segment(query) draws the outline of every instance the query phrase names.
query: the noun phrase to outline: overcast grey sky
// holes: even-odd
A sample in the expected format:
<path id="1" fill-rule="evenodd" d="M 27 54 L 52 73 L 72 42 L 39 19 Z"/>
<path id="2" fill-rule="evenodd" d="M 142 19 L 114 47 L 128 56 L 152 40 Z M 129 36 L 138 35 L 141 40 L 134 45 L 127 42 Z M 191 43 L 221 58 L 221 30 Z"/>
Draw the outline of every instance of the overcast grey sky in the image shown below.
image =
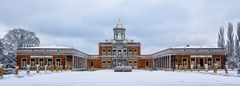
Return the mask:
<path id="1" fill-rule="evenodd" d="M 216 47 L 217 35 L 220 26 L 227 27 L 228 22 L 232 22 L 235 28 L 238 21 L 240 21 L 240 0 L 84 0 L 86 1 L 80 0 L 0 0 L 0 23 L 1 37 L 5 34 L 7 30 L 14 28 L 22 28 L 36 32 L 41 41 L 41 45 L 58 45 L 72 47 L 90 54 L 98 54 L 98 42 L 103 41 L 107 39 L 111 39 L 113 34 L 112 30 L 116 23 L 118 18 L 121 18 L 122 22 L 127 30 L 126 34 L 127 38 L 133 39 L 142 43 L 142 54 L 147 54 L 156 52 L 169 47 L 179 46 L 183 46 L 187 44 L 199 46 L 205 46 Z"/>

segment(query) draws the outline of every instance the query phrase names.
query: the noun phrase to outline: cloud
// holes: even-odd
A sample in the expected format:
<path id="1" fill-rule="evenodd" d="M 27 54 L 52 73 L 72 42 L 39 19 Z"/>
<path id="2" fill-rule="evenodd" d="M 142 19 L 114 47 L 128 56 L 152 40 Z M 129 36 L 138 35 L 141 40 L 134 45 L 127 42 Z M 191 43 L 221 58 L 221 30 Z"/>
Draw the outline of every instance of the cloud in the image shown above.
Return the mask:
<path id="1" fill-rule="evenodd" d="M 234 0 L 197 0 L 136 0 L 89 0 L 85 1 L 79 0 L 80 1 L 72 0 L 35 0 L 31 1 L 23 0 L 5 0 L 0 2 L 0 29 L 4 34 L 8 29 L 4 27 L 18 27 L 34 31 L 40 38 L 42 45 L 61 45 L 74 47 L 87 53 L 96 54 L 98 53 L 98 42 L 111 38 L 113 34 L 112 30 L 118 18 L 121 18 L 123 23 L 127 30 L 127 37 L 135 40 L 141 42 L 142 46 L 142 53 L 144 54 L 157 52 L 158 51 L 170 47 L 187 45 L 186 44 L 202 46 L 216 46 L 217 34 L 220 26 L 224 26 L 226 28 L 228 22 L 232 22 L 236 25 L 240 18 L 240 9 L 238 4 L 240 1 Z"/>

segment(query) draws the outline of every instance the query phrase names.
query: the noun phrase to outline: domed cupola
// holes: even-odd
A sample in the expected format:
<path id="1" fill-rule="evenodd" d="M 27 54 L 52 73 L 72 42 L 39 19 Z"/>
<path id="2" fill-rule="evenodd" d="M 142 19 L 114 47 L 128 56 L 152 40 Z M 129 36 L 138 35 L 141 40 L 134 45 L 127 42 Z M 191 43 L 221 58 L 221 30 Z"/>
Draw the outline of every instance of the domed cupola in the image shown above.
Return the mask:
<path id="1" fill-rule="evenodd" d="M 114 39 L 117 40 L 124 40 L 125 38 L 125 30 L 126 30 L 123 26 L 123 24 L 122 24 L 120 19 L 118 19 L 118 21 L 114 29 L 113 28 L 114 34 Z"/>

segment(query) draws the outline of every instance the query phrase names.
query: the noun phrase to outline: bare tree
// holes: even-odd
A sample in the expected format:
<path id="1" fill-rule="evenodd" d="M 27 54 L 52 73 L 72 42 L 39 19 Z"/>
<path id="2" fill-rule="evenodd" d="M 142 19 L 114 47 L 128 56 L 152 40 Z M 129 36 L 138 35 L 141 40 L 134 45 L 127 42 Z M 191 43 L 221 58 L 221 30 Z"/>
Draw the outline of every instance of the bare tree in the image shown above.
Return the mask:
<path id="1" fill-rule="evenodd" d="M 225 48 L 225 43 L 224 32 L 224 28 L 222 27 L 220 27 L 220 30 L 218 34 L 218 47 L 223 48 Z"/>
<path id="2" fill-rule="evenodd" d="M 34 32 L 33 32 L 22 29 L 15 29 L 8 31 L 8 32 L 4 37 L 2 40 L 2 42 L 4 46 L 4 54 L 5 52 L 3 64 L 11 67 L 16 65 L 16 56 L 17 56 L 16 52 L 19 47 L 30 47 L 39 46 L 40 42 L 38 36 L 37 38 Z"/>
<path id="3" fill-rule="evenodd" d="M 4 49 L 1 39 L 0 40 L 0 64 L 3 64 L 3 49 Z"/>
<path id="4" fill-rule="evenodd" d="M 236 38 L 238 39 L 234 41 L 236 41 L 235 44 L 235 61 L 237 66 L 239 67 L 240 65 L 240 48 L 239 44 L 240 38 L 240 22 L 238 22 L 237 27 L 237 37 Z"/>
<path id="5" fill-rule="evenodd" d="M 227 59 L 226 64 L 229 65 L 229 66 L 232 70 L 234 67 L 234 60 L 233 62 L 234 54 L 234 37 L 233 39 L 234 36 L 233 31 L 233 27 L 232 23 L 230 23 L 229 22 L 228 27 L 227 38 L 228 36 L 227 43 L 227 53 L 226 51 L 227 55 Z"/>
<path id="6" fill-rule="evenodd" d="M 236 35 L 235 38 L 235 57 L 233 58 L 233 62 L 235 66 L 237 66 L 239 55 L 240 57 L 240 52 L 239 39 Z"/>

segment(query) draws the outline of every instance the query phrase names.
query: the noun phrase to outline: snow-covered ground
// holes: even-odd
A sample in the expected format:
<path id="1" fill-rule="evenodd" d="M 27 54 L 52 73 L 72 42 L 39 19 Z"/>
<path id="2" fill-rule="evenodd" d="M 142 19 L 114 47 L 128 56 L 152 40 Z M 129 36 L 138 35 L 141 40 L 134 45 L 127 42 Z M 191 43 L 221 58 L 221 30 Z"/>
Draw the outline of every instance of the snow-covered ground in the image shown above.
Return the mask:
<path id="1" fill-rule="evenodd" d="M 60 72 L 52 72 L 54 73 L 48 72 L 46 73 L 42 72 L 39 74 L 32 72 L 31 75 L 26 76 L 25 72 L 21 72 L 17 78 L 13 75 L 8 75 L 4 76 L 4 79 L 0 80 L 0 86 L 240 86 L 240 78 L 237 74 L 236 76 L 236 71 L 230 71 L 230 75 L 226 76 L 220 72 L 216 75 L 211 73 L 207 73 L 201 72 L 202 73 L 192 72 L 183 72 L 185 71 L 180 72 L 174 71 L 176 72 L 168 71 L 151 71 L 139 70 L 135 70 L 132 72 L 113 72 L 113 70 L 100 70 L 96 71 L 86 71 L 72 72 L 68 71 Z"/>

